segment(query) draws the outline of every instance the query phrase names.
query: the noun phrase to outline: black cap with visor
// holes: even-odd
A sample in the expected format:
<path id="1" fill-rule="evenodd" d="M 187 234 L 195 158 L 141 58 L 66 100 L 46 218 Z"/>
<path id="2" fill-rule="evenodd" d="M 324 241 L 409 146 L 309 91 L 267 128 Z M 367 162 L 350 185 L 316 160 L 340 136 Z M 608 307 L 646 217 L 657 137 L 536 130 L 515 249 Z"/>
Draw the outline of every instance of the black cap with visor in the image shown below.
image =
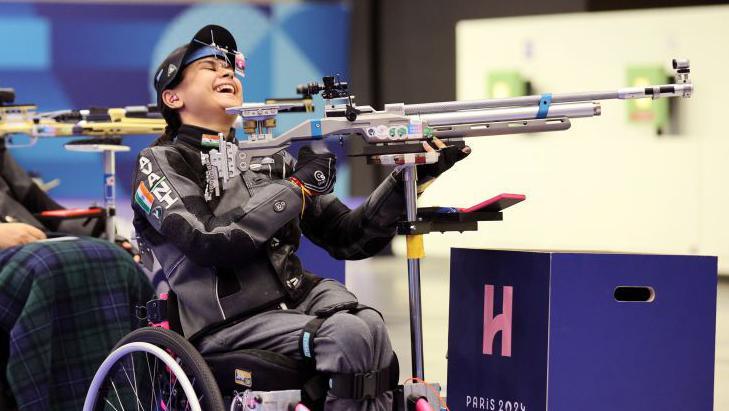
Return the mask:
<path id="1" fill-rule="evenodd" d="M 233 36 L 227 29 L 216 25 L 207 25 L 198 31 L 189 43 L 178 48 L 171 52 L 160 65 L 155 73 L 154 80 L 154 86 L 157 93 L 157 104 L 168 124 L 179 122 L 178 114 L 164 105 L 161 98 L 164 90 L 174 88 L 180 81 L 182 72 L 186 66 L 200 59 L 213 56 L 226 60 L 239 76 L 243 76 L 245 68 L 245 56 L 237 50 L 237 45 Z"/>

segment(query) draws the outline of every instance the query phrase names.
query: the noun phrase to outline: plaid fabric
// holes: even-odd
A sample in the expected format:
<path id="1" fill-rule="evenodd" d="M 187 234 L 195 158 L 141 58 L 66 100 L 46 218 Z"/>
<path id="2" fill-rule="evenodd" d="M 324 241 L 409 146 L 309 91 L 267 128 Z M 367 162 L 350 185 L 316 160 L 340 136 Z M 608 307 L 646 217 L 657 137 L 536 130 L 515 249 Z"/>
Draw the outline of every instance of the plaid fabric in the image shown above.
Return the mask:
<path id="1" fill-rule="evenodd" d="M 91 380 L 96 370 L 116 342 L 138 325 L 133 308 L 144 303 L 152 297 L 152 289 L 147 278 L 126 253 L 115 245 L 91 238 L 71 241 L 31 244 L 0 251 L 0 328 L 10 335 L 10 356 L 7 367 L 8 383 L 18 404 L 18 410 L 81 410 Z"/>

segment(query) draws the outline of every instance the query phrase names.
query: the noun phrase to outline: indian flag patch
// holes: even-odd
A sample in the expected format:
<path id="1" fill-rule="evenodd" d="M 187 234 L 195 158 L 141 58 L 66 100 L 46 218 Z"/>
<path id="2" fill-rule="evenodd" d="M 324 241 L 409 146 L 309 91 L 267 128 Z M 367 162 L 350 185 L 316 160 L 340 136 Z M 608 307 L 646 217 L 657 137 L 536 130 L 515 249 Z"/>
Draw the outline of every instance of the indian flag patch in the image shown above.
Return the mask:
<path id="1" fill-rule="evenodd" d="M 213 135 L 203 134 L 201 140 L 201 145 L 204 147 L 212 147 L 216 148 L 219 147 L 220 137 L 219 135 Z"/>
<path id="2" fill-rule="evenodd" d="M 135 202 L 147 213 L 149 213 L 154 202 L 154 198 L 151 192 L 147 188 L 144 182 L 140 182 L 135 194 Z"/>

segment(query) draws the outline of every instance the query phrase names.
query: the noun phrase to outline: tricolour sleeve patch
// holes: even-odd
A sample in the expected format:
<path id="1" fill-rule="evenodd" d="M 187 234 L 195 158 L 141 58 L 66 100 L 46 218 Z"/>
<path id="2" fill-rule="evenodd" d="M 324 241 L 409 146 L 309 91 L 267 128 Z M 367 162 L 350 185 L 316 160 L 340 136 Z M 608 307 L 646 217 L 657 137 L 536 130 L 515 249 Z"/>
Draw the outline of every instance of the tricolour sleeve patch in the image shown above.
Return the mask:
<path id="1" fill-rule="evenodd" d="M 154 197 L 150 191 L 147 188 L 144 182 L 140 182 L 138 187 L 135 193 L 135 202 L 147 213 L 149 213 L 154 202 Z"/>

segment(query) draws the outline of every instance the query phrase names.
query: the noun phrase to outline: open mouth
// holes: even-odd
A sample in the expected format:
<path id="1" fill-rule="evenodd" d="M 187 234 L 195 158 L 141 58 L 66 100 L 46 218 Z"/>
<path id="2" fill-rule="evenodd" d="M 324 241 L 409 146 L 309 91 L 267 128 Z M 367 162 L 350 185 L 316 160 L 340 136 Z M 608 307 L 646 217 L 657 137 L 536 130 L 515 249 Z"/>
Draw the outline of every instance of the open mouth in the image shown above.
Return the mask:
<path id="1" fill-rule="evenodd" d="M 214 90 L 216 92 L 226 94 L 235 94 L 235 87 L 229 84 L 223 84 L 215 87 Z"/>

